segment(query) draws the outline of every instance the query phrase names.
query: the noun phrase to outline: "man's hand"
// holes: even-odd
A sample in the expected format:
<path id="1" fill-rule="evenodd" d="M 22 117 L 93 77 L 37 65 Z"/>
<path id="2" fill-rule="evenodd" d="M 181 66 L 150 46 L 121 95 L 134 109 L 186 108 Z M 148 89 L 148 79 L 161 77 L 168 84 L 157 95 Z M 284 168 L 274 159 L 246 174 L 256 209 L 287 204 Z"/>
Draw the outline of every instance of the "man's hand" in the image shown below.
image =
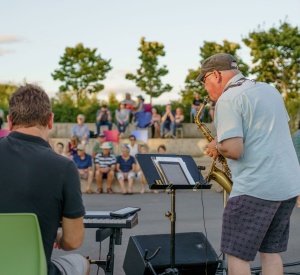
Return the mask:
<path id="1" fill-rule="evenodd" d="M 62 231 L 60 227 L 57 232 L 57 234 L 53 247 L 57 249 L 62 249 L 61 245 L 62 237 Z"/>
<path id="2" fill-rule="evenodd" d="M 219 154 L 219 153 L 216 148 L 217 143 L 215 138 L 214 140 L 210 142 L 210 143 L 206 145 L 205 150 L 205 154 L 215 159 L 216 159 Z"/>

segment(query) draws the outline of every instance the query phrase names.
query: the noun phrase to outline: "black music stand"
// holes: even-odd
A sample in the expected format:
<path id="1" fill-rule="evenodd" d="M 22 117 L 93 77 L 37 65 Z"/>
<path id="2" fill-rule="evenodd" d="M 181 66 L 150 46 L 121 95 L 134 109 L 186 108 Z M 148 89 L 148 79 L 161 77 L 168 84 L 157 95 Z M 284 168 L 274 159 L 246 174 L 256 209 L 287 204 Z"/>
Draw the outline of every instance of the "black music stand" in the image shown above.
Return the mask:
<path id="1" fill-rule="evenodd" d="M 170 274 L 175 275 L 179 274 L 177 269 L 175 267 L 175 238 L 176 216 L 175 208 L 176 204 L 176 189 L 191 189 L 195 190 L 202 189 L 210 189 L 212 184 L 207 184 L 200 172 L 199 169 L 191 156 L 185 155 L 157 154 L 137 154 L 136 158 L 147 181 L 150 189 L 160 189 L 168 191 L 171 196 L 171 211 L 166 211 L 165 216 L 170 219 L 171 225 L 170 254 L 170 268 L 165 270 L 164 275 Z M 160 248 L 158 248 L 151 257 L 147 258 L 148 250 L 145 251 L 144 259 L 147 266 L 154 275 L 157 274 L 152 266 L 150 261 L 158 254 Z"/>

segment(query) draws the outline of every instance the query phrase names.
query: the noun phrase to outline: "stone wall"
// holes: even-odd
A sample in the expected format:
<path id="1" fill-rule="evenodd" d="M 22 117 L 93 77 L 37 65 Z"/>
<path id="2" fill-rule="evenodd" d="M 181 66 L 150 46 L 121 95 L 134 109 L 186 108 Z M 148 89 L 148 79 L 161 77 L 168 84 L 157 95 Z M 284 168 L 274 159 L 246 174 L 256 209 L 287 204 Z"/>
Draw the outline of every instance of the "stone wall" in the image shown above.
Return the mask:
<path id="1" fill-rule="evenodd" d="M 74 124 L 70 123 L 55 123 L 50 135 L 51 138 L 69 138 L 71 135 L 71 130 Z M 183 137 L 186 138 L 204 138 L 202 134 L 195 123 L 184 123 L 183 126 Z M 125 137 L 129 135 L 133 130 L 137 130 L 133 124 L 130 124 L 126 131 L 125 136 Z M 87 123 L 87 125 L 91 131 L 96 131 L 95 126 L 95 124 L 91 123 Z M 213 124 L 206 124 L 210 131 L 212 131 L 214 135 L 215 134 L 215 130 L 213 126 Z M 116 126 L 114 124 L 113 129 L 116 129 Z M 150 135 L 150 128 L 148 128 L 149 132 L 149 137 Z"/>

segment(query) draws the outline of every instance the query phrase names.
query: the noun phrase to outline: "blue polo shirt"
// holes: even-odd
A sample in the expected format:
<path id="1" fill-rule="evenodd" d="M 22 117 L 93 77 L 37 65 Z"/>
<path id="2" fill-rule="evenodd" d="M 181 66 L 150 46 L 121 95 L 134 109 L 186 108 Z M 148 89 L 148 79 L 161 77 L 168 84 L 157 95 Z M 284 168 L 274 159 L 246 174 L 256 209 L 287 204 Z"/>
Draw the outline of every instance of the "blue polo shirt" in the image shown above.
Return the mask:
<path id="1" fill-rule="evenodd" d="M 132 165 L 135 164 L 135 160 L 133 156 L 130 156 L 129 159 L 126 160 L 121 157 L 123 156 L 118 156 L 117 159 L 117 163 L 121 164 L 120 165 L 120 169 L 121 171 L 126 173 L 130 171 L 131 169 L 132 171 Z"/>
<path id="2" fill-rule="evenodd" d="M 92 167 L 92 159 L 90 155 L 89 154 L 85 154 L 85 158 L 83 159 L 80 158 L 79 155 L 75 154 L 73 157 L 73 161 L 74 161 L 78 169 L 86 169 L 90 167 Z"/>

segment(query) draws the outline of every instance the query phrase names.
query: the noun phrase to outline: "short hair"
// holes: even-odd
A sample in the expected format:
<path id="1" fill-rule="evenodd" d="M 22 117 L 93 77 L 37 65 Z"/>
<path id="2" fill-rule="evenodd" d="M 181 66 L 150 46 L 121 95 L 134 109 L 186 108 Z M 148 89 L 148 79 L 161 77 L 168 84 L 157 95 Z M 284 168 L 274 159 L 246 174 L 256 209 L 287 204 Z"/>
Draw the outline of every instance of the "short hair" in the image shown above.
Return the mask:
<path id="1" fill-rule="evenodd" d="M 132 134 L 129 136 L 129 139 L 132 138 L 135 140 L 136 140 L 136 136 Z"/>
<path id="2" fill-rule="evenodd" d="M 48 96 L 44 90 L 40 87 L 35 85 L 27 84 L 18 88 L 15 93 L 13 93 L 9 101 L 9 116 L 13 126 L 21 125 L 27 128 L 34 126 L 41 126 L 46 127 L 49 121 L 52 111 L 50 100 Z"/>
<path id="3" fill-rule="evenodd" d="M 162 150 L 166 151 L 166 147 L 163 143 L 162 145 L 159 145 L 157 149 L 158 152 L 159 150 L 160 149 L 164 149 Z"/>
<path id="4" fill-rule="evenodd" d="M 124 149 L 128 152 L 130 152 L 130 148 L 128 144 L 122 144 L 121 147 L 121 149 Z"/>
<path id="5" fill-rule="evenodd" d="M 64 144 L 62 142 L 58 142 L 57 141 L 56 146 L 61 145 L 64 149 Z"/>

